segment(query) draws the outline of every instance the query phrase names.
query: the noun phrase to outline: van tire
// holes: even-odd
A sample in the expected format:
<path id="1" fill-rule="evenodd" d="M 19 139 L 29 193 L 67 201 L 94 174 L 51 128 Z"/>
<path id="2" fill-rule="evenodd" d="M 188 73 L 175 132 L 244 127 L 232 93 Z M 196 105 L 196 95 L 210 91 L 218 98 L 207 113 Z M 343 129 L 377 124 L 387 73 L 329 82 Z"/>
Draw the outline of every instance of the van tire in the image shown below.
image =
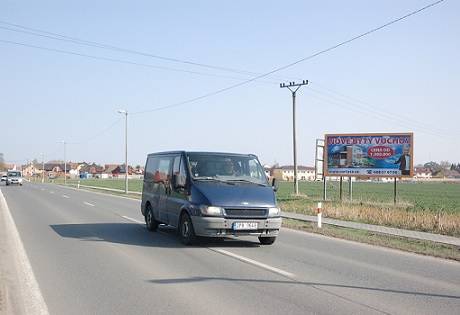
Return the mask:
<path id="1" fill-rule="evenodd" d="M 184 245 L 191 245 L 195 243 L 197 239 L 190 216 L 186 213 L 184 212 L 181 216 L 180 222 L 178 230 L 179 230 L 179 234 L 181 241 Z"/>
<path id="2" fill-rule="evenodd" d="M 159 223 L 155 218 L 153 212 L 152 208 L 151 207 L 149 203 L 146 207 L 145 215 L 146 229 L 152 232 L 157 230 Z"/>
<path id="3" fill-rule="evenodd" d="M 259 237 L 259 240 L 262 245 L 271 245 L 275 242 L 276 238 L 277 237 Z"/>

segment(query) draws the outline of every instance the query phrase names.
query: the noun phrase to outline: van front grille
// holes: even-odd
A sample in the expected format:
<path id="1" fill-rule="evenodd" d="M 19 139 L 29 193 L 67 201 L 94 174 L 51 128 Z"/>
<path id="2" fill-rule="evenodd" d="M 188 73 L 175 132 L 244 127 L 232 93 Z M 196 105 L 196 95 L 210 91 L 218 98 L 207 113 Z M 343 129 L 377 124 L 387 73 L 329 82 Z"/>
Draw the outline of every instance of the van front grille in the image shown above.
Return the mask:
<path id="1" fill-rule="evenodd" d="M 265 218 L 267 215 L 267 209 L 231 209 L 225 208 L 225 213 L 226 217 L 237 218 Z"/>

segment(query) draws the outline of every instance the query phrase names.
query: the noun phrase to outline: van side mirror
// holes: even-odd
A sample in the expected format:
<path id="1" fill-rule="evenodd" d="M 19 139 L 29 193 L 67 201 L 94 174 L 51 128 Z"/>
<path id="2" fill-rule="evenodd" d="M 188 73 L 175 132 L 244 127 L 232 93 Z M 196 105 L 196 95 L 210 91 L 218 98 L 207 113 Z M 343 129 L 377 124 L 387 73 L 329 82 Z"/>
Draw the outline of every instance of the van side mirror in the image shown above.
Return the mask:
<path id="1" fill-rule="evenodd" d="M 274 177 L 272 180 L 272 185 L 273 189 L 275 192 L 278 191 L 279 186 L 278 182 Z"/>

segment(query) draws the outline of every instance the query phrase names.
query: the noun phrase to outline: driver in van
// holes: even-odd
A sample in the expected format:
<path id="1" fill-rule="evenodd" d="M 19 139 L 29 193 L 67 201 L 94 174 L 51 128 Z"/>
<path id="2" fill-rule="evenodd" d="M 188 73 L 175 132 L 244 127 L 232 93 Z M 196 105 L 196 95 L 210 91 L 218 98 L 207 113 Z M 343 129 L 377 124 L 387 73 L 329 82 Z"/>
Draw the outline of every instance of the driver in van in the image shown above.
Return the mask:
<path id="1" fill-rule="evenodd" d="M 223 175 L 228 176 L 230 176 L 235 175 L 235 171 L 233 163 L 231 160 L 227 160 L 224 162 L 223 169 Z"/>

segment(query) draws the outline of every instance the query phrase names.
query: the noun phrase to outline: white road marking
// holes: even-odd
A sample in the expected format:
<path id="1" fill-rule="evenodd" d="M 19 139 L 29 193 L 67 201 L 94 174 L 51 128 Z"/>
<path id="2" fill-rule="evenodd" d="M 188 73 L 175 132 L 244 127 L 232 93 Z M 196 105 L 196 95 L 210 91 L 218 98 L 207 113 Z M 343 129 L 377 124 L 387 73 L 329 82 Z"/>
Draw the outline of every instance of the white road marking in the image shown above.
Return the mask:
<path id="1" fill-rule="evenodd" d="M 41 188 L 41 191 L 45 191 L 45 189 L 43 188 Z"/>
<path id="2" fill-rule="evenodd" d="M 54 191 L 51 191 L 48 193 L 53 194 L 54 194 Z"/>
<path id="3" fill-rule="evenodd" d="M 214 248 L 210 248 L 208 247 L 209 250 L 234 258 L 241 261 L 258 267 L 264 269 L 291 279 L 292 279 L 296 278 L 294 274 L 268 265 L 249 258 L 235 254 L 231 252 L 222 249 Z M 140 224 L 144 225 L 146 223 L 144 222 L 127 216 L 121 215 L 121 217 L 127 220 Z"/>
<path id="4" fill-rule="evenodd" d="M 142 224 L 143 226 L 144 222 L 127 216 L 120 216 L 127 220 L 140 224 Z"/>
<path id="5" fill-rule="evenodd" d="M 278 274 L 292 279 L 295 278 L 295 274 L 280 269 L 275 267 L 270 266 L 266 264 L 259 262 L 249 258 L 235 254 L 231 252 L 222 249 L 212 248 L 208 248 L 211 250 L 219 253 L 236 259 L 249 264 L 259 267 Z"/>
<path id="6" fill-rule="evenodd" d="M 66 195 L 62 195 L 63 198 L 68 198 L 70 197 Z"/>
<path id="7" fill-rule="evenodd" d="M 3 219 L 6 226 L 7 233 L 10 237 L 11 245 L 14 250 L 14 259 L 18 267 L 18 273 L 19 281 L 18 283 L 22 297 L 24 310 L 25 314 L 33 314 L 48 315 L 49 313 L 48 309 L 41 292 L 37 281 L 35 277 L 29 260 L 26 253 L 22 242 L 15 223 L 5 199 L 0 189 L 0 215 L 3 215 Z"/>
<path id="8" fill-rule="evenodd" d="M 89 206 L 93 207 L 96 205 L 86 202 L 87 201 L 83 202 L 84 204 Z"/>

